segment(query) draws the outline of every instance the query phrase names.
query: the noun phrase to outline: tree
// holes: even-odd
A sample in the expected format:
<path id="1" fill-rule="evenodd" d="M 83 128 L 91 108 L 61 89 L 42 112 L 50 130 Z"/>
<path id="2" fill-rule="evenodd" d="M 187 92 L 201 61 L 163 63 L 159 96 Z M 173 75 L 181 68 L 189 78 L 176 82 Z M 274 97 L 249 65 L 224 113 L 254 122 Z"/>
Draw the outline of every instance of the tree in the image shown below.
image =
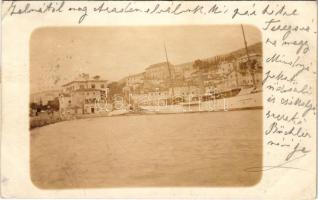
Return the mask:
<path id="1" fill-rule="evenodd" d="M 108 95 L 111 99 L 112 98 L 116 95 L 121 95 L 123 91 L 122 90 L 125 85 L 125 83 L 120 84 L 117 82 L 112 82 L 108 85 L 109 91 Z"/>
<path id="2" fill-rule="evenodd" d="M 101 76 L 97 75 L 92 78 L 95 80 L 99 80 L 101 78 L 99 77 Z"/>
<path id="3" fill-rule="evenodd" d="M 89 80 L 89 74 L 87 73 L 83 73 L 79 74 L 79 77 L 84 79 L 85 80 Z"/>
<path id="4" fill-rule="evenodd" d="M 59 109 L 59 101 L 58 97 L 55 97 L 54 100 L 52 100 L 48 101 L 48 106 L 49 106 L 51 110 L 56 111 L 60 110 Z"/>
<path id="5" fill-rule="evenodd" d="M 203 61 L 199 59 L 198 59 L 196 60 L 195 60 L 193 64 L 193 68 L 197 70 L 201 70 L 203 63 Z"/>
<path id="6" fill-rule="evenodd" d="M 32 102 L 31 104 L 30 102 L 30 108 L 33 110 L 37 110 L 38 106 L 36 103 Z"/>

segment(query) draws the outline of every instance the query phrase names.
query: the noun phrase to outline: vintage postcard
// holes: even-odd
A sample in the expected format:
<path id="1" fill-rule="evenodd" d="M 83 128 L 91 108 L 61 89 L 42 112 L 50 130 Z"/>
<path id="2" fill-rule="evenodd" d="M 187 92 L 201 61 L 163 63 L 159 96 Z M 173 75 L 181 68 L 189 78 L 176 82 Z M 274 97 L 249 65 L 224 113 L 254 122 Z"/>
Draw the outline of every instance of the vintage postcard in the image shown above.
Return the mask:
<path id="1" fill-rule="evenodd" d="M 314 1 L 292 2 L 222 2 L 205 1 L 201 2 L 101 1 L 36 1 L 5 1 L 2 5 L 2 113 L 1 170 L 1 195 L 8 198 L 18 197 L 75 198 L 157 198 L 266 199 L 314 199 L 316 195 L 316 115 L 317 7 Z"/>

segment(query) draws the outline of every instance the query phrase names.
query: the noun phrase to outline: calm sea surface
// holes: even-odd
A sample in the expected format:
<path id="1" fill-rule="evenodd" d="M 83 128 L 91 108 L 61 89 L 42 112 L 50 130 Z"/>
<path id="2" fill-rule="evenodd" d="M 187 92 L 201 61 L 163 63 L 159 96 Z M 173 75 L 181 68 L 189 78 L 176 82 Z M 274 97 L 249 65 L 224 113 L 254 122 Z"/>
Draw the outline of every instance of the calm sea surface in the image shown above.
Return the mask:
<path id="1" fill-rule="evenodd" d="M 123 116 L 93 118 L 62 122 L 31 130 L 31 177 L 34 184 L 39 187 L 51 189 L 58 188 L 123 187 L 154 186 L 196 186 L 200 187 L 217 186 L 250 186 L 256 184 L 261 178 L 261 172 L 245 172 L 246 167 L 262 166 L 262 109 L 237 111 L 172 114 Z"/>

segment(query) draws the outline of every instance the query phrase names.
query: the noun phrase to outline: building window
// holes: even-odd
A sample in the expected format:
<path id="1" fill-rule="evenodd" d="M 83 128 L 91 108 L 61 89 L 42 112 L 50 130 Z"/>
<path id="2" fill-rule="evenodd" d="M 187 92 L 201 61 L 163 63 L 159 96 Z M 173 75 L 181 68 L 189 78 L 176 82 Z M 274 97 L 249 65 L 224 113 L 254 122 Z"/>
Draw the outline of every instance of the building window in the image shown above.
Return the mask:
<path id="1" fill-rule="evenodd" d="M 80 85 L 80 89 L 84 89 L 84 85 Z"/>
<path id="2" fill-rule="evenodd" d="M 104 84 L 101 84 L 101 88 L 104 88 L 105 87 Z"/>
<path id="3" fill-rule="evenodd" d="M 95 88 L 95 84 L 92 84 L 91 87 L 92 88 L 94 89 Z"/>

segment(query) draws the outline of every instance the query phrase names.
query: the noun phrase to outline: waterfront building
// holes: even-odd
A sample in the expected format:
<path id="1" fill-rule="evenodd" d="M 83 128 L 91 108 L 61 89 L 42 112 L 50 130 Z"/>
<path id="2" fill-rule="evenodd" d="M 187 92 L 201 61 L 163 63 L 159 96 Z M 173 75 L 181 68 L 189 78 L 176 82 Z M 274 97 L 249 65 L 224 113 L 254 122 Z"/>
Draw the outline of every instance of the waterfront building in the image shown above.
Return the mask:
<path id="1" fill-rule="evenodd" d="M 66 84 L 62 85 L 62 91 L 65 93 L 67 93 L 75 91 L 81 89 L 97 89 L 102 90 L 106 92 L 107 90 L 107 85 L 108 81 L 104 80 L 83 80 L 79 81 L 72 81 Z"/>
<path id="2" fill-rule="evenodd" d="M 60 115 L 75 114 L 87 114 L 105 112 L 105 109 L 103 109 L 105 106 L 108 90 L 107 85 L 108 82 L 105 80 L 101 80 L 90 80 L 72 81 L 62 86 L 62 91 L 59 96 L 60 110 Z"/>
<path id="3" fill-rule="evenodd" d="M 144 81 L 145 72 L 141 72 L 143 73 L 140 73 L 128 76 L 126 80 L 127 87 L 128 86 L 133 86 L 138 85 L 143 83 Z"/>
<path id="4" fill-rule="evenodd" d="M 218 73 L 221 74 L 227 74 L 234 70 L 235 64 L 235 62 L 228 61 L 224 61 L 220 63 L 218 67 Z"/>
<path id="5" fill-rule="evenodd" d="M 105 92 L 104 90 L 96 89 L 83 89 L 85 101 L 84 104 L 84 113 L 87 114 L 104 112 L 106 111 L 104 110 L 106 105 L 102 105 L 106 103 L 106 97 Z"/>
<path id="6" fill-rule="evenodd" d="M 131 93 L 130 98 L 132 104 L 132 102 L 136 105 L 158 105 L 158 103 L 162 105 L 168 104 L 167 103 L 168 99 L 172 98 L 171 97 L 171 94 L 169 90 L 165 88 L 152 88 L 154 89 L 149 89 L 145 91 L 141 91 L 140 93 Z"/>
<path id="7" fill-rule="evenodd" d="M 249 54 L 249 56 L 245 55 L 241 57 L 237 60 L 238 64 L 239 70 L 243 70 L 247 69 L 247 63 L 249 59 L 251 64 L 255 69 L 255 70 L 263 68 L 262 67 L 262 58 L 261 54 L 255 53 L 251 53 L 253 54 Z"/>
<path id="8" fill-rule="evenodd" d="M 130 92 L 137 92 L 138 89 L 139 91 L 142 86 L 143 88 L 144 82 L 145 72 L 141 72 L 143 73 L 139 73 L 137 74 L 131 75 L 125 78 L 126 82 L 126 87 L 128 87 Z"/>
<path id="9" fill-rule="evenodd" d="M 228 88 L 243 87 L 252 87 L 253 85 L 253 76 L 249 70 L 245 71 L 240 71 L 236 72 L 233 70 L 232 72 L 227 75 L 226 87 Z M 256 70 L 254 73 L 256 87 L 258 87 L 261 85 L 262 79 L 262 71 L 260 70 Z"/>

